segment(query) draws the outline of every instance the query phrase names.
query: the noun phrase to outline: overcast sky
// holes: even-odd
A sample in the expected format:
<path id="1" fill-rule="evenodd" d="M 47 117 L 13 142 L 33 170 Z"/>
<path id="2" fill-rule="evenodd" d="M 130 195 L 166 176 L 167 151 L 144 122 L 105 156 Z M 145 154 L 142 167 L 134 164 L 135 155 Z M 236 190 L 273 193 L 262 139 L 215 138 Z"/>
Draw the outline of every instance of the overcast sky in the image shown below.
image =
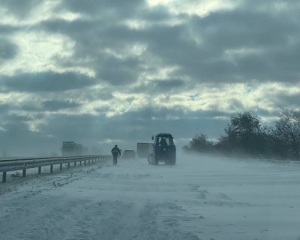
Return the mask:
<path id="1" fill-rule="evenodd" d="M 0 0 L 0 150 L 8 150 L 11 155 L 33 155 L 43 152 L 59 151 L 62 141 L 72 140 L 87 146 L 100 146 L 105 150 L 116 143 L 122 148 L 135 148 L 137 141 L 149 141 L 152 135 L 161 132 L 171 132 L 180 147 L 197 133 L 204 133 L 213 139 L 218 138 L 229 121 L 231 114 L 248 110 L 259 116 L 267 124 L 275 119 L 280 106 L 298 109 L 300 98 L 300 2 L 296 0 L 156 0 L 20 0 Z"/>

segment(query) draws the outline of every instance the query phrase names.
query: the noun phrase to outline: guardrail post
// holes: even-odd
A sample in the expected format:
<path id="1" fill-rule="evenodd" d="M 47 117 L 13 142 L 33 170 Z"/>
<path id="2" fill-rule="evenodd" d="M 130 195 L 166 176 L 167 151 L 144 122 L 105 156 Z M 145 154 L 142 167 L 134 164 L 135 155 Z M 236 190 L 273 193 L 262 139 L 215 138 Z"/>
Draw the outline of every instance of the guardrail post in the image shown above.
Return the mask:
<path id="1" fill-rule="evenodd" d="M 62 170 L 62 162 L 60 165 L 60 170 Z"/>
<path id="2" fill-rule="evenodd" d="M 23 177 L 26 177 L 26 169 L 23 169 Z"/>
<path id="3" fill-rule="evenodd" d="M 82 166 L 82 161 L 80 161 L 80 166 Z"/>
<path id="4" fill-rule="evenodd" d="M 75 160 L 74 165 L 76 168 L 76 162 Z"/>
<path id="5" fill-rule="evenodd" d="M 41 167 L 42 166 L 38 167 L 38 174 L 41 174 Z"/>
<path id="6" fill-rule="evenodd" d="M 90 158 L 88 161 L 88 164 L 90 164 Z"/>
<path id="7" fill-rule="evenodd" d="M 86 160 L 84 160 L 84 165 L 86 165 Z"/>
<path id="8" fill-rule="evenodd" d="M 50 168 L 50 173 L 53 173 L 53 165 L 51 165 Z"/>
<path id="9" fill-rule="evenodd" d="M 3 172 L 3 176 L 2 181 L 4 184 L 6 181 L 6 172 Z"/>
<path id="10" fill-rule="evenodd" d="M 68 163 L 68 168 L 70 168 L 70 163 Z"/>

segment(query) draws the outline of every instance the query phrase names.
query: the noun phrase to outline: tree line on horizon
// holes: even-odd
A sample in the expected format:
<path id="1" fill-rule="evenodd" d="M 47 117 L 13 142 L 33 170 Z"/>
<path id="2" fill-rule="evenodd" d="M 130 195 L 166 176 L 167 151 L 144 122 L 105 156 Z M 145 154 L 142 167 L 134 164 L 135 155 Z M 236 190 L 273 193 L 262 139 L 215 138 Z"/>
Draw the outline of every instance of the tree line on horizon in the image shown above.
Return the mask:
<path id="1" fill-rule="evenodd" d="M 235 156 L 236 157 L 244 156 L 254 158 L 269 158 L 287 160 L 287 159 L 296 160 L 300 160 L 300 110 L 292 110 L 282 107 L 279 113 L 278 120 L 274 121 L 274 126 L 264 126 L 260 118 L 254 116 L 249 112 L 238 113 L 237 115 L 231 117 L 230 122 L 224 130 L 224 134 L 220 136 L 216 142 L 209 140 L 208 136 L 204 134 L 198 134 L 191 140 L 187 146 L 183 147 L 183 151 L 190 153 L 199 153 L 223 155 L 231 157 Z"/>

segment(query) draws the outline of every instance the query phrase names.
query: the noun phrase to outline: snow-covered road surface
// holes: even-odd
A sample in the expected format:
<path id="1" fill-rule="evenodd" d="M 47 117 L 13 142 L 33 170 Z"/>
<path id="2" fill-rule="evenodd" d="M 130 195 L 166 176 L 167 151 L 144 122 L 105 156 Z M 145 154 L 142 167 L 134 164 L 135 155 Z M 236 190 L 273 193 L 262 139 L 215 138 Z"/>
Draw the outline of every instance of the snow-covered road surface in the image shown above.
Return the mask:
<path id="1" fill-rule="evenodd" d="M 215 159 L 204 157 L 193 159 L 187 158 L 179 158 L 177 166 L 167 166 L 163 165 L 155 166 L 150 165 L 144 160 L 119 160 L 119 166 L 113 166 L 109 163 L 72 169 L 64 172 L 19 180 L 0 185 L 1 192 L 0 199 L 0 239 L 11 240 L 33 239 L 66 240 L 92 239 L 111 240 L 127 240 L 131 239 L 144 240 L 159 240 L 170 239 L 195 240 L 199 239 L 212 240 L 239 240 L 243 239 L 256 240 L 284 240 L 299 240 L 300 233 L 300 164 L 281 164 Z"/>

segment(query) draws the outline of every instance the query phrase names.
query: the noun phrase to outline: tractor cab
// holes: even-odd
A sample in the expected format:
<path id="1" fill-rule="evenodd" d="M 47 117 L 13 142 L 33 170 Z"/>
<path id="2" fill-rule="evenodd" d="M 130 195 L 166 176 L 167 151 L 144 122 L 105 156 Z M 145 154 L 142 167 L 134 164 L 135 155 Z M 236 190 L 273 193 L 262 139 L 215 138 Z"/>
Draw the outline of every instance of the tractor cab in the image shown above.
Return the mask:
<path id="1" fill-rule="evenodd" d="M 154 141 L 154 145 L 156 146 L 165 147 L 172 146 L 174 145 L 174 141 L 172 135 L 170 134 L 159 134 L 154 137 L 156 138 L 152 137 L 152 138 Z"/>

